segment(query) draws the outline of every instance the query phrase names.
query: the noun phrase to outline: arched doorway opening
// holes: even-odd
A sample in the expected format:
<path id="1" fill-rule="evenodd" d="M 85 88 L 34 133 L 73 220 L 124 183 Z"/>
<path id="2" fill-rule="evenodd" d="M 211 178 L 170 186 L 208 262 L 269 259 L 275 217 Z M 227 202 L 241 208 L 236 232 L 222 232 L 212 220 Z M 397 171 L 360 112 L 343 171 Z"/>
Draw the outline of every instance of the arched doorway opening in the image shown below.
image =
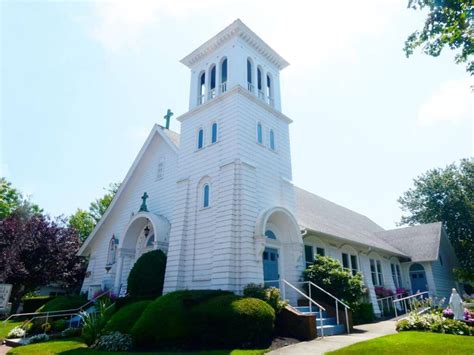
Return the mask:
<path id="1" fill-rule="evenodd" d="M 411 265 L 409 270 L 410 276 L 411 285 L 413 294 L 420 292 L 423 292 L 428 291 L 428 287 L 425 270 L 423 266 L 420 264 L 416 263 Z"/>
<path id="2" fill-rule="evenodd" d="M 303 246 L 300 230 L 295 218 L 291 212 L 282 207 L 277 207 L 264 211 L 258 218 L 255 231 L 256 241 L 260 244 L 259 249 L 261 250 L 260 259 L 262 263 L 263 283 L 268 286 L 279 287 L 281 279 L 285 279 L 291 282 L 296 282 L 299 278 L 303 268 L 302 252 Z"/>

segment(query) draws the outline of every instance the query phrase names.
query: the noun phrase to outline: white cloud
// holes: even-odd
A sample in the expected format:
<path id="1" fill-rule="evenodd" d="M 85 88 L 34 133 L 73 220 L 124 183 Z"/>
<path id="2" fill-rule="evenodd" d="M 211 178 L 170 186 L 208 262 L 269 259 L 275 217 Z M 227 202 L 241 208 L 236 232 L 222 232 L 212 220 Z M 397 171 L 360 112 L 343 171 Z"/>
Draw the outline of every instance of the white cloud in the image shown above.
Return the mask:
<path id="1" fill-rule="evenodd" d="M 417 122 L 421 126 L 429 126 L 444 122 L 451 123 L 458 123 L 469 117 L 473 120 L 474 112 L 474 95 L 471 88 L 474 82 L 470 77 L 466 79 L 454 80 L 443 82 L 421 106 L 418 112 Z"/>

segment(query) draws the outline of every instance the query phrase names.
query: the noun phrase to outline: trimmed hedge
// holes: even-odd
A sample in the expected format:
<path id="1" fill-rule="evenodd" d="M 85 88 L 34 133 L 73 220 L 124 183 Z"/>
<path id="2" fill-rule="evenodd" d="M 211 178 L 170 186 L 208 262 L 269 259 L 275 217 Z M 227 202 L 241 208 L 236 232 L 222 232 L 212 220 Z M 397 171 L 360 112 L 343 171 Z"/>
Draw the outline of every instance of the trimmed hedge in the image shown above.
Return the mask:
<path id="1" fill-rule="evenodd" d="M 251 298 L 242 298 L 229 292 L 209 290 L 201 290 L 197 291 L 177 291 L 161 297 L 151 303 L 143 313 L 132 329 L 132 335 L 137 345 L 144 347 L 163 348 L 175 348 L 179 346 L 185 349 L 194 349 L 266 347 L 270 341 L 274 326 L 275 314 L 273 309 L 263 301 Z"/>
<path id="2" fill-rule="evenodd" d="M 115 332 L 117 331 L 123 334 L 130 334 L 132 328 L 141 315 L 151 302 L 152 301 L 142 301 L 140 302 L 132 303 L 122 307 L 121 309 L 116 312 L 108 322 L 104 329 L 104 333 Z"/>
<path id="3" fill-rule="evenodd" d="M 22 299 L 23 310 L 21 311 L 24 313 L 32 313 L 36 311 L 36 310 L 50 301 L 56 298 L 56 296 L 34 296 L 36 297 L 31 297 Z"/>
<path id="4" fill-rule="evenodd" d="M 87 302 L 87 298 L 83 295 L 77 295 L 73 296 L 58 296 L 54 299 L 45 304 L 36 311 L 39 312 L 47 312 L 67 310 L 74 309 L 78 308 L 83 305 Z"/>
<path id="5" fill-rule="evenodd" d="M 162 295 L 166 264 L 166 256 L 162 250 L 155 250 L 146 253 L 141 256 L 134 265 L 131 270 L 127 282 L 127 290 L 131 298 L 154 299 Z"/>

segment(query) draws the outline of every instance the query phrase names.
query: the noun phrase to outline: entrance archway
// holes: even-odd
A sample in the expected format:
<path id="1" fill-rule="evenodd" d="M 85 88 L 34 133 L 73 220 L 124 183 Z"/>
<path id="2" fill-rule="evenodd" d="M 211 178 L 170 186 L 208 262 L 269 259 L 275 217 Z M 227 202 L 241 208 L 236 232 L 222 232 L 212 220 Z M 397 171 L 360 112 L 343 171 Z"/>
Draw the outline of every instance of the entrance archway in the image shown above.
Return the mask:
<path id="1" fill-rule="evenodd" d="M 291 282 L 295 282 L 298 280 L 303 268 L 302 256 L 303 244 L 299 227 L 293 214 L 285 208 L 281 207 L 274 207 L 261 213 L 257 220 L 255 232 L 257 255 L 258 260 L 262 263 L 263 281 L 266 285 L 278 287 L 280 279 L 285 279 Z"/>
<path id="2" fill-rule="evenodd" d="M 411 265 L 409 270 L 410 276 L 411 285 L 413 294 L 420 292 L 423 292 L 428 291 L 428 287 L 425 270 L 423 266 L 420 264 L 416 263 Z"/>

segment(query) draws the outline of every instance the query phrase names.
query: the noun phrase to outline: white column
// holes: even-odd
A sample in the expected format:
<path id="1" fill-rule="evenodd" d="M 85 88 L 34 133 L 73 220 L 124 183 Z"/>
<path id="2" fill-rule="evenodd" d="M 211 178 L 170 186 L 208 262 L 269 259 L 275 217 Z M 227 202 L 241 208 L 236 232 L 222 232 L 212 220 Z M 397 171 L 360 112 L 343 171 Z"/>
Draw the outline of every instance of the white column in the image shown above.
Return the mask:
<path id="1" fill-rule="evenodd" d="M 120 291 L 121 275 L 122 277 L 123 267 L 124 257 L 121 251 L 121 249 L 119 249 L 118 252 L 118 256 L 117 267 L 115 276 L 114 287 L 114 292 L 118 295 Z"/>
<path id="2" fill-rule="evenodd" d="M 257 76 L 258 69 L 257 71 L 258 66 L 256 62 L 254 60 L 253 64 L 252 73 L 252 81 L 254 91 L 254 95 L 258 97 L 258 74 Z"/>

